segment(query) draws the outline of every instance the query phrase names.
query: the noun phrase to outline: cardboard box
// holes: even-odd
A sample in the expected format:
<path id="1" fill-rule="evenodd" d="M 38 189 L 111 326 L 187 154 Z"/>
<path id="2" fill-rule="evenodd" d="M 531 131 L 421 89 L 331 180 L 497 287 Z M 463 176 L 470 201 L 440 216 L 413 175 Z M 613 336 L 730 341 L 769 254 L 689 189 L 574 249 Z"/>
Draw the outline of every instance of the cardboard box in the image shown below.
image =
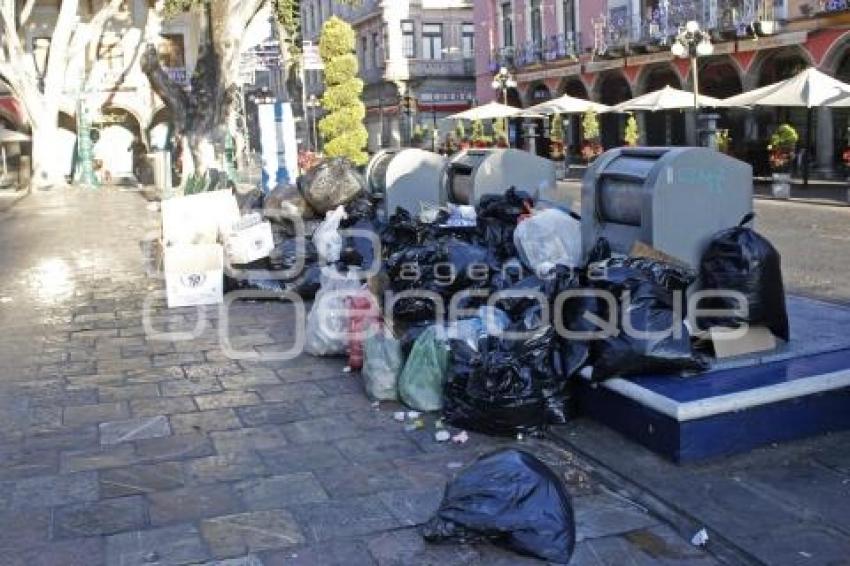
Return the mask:
<path id="1" fill-rule="evenodd" d="M 204 305 L 219 304 L 223 302 L 223 275 L 224 271 L 223 248 L 220 244 L 202 244 L 198 245 L 174 246 L 166 248 L 164 254 L 164 265 L 166 285 L 167 303 L 169 308 Z"/>
<path id="2" fill-rule="evenodd" d="M 274 248 L 274 241 L 270 222 L 262 222 L 248 227 L 231 231 L 225 238 L 225 252 L 229 265 L 243 265 L 267 257 Z"/>
<path id="3" fill-rule="evenodd" d="M 166 247 L 183 245 L 214 244 L 218 242 L 221 235 L 229 231 L 234 222 L 238 221 L 240 217 L 237 201 L 230 190 L 221 190 L 168 199 L 162 202 L 162 217 L 163 239 Z"/>
<path id="4" fill-rule="evenodd" d="M 731 334 L 735 329 L 720 327 L 713 327 L 708 330 L 716 358 L 721 359 L 774 350 L 778 347 L 777 339 L 767 328 L 759 326 L 750 326 L 743 337 L 733 338 Z"/>

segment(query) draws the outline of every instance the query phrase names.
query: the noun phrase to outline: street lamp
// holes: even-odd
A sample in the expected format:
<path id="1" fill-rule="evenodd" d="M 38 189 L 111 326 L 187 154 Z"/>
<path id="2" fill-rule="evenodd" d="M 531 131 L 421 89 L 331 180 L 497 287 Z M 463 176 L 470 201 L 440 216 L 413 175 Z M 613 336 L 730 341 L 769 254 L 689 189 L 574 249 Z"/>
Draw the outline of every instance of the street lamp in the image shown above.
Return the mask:
<path id="1" fill-rule="evenodd" d="M 494 77 L 492 84 L 492 89 L 501 91 L 502 97 L 502 102 L 506 107 L 508 104 L 508 90 L 517 87 L 517 83 L 506 67 L 501 67 L 499 71 Z M 507 117 L 505 120 L 505 133 L 507 137 L 507 142 L 509 148 L 510 146 L 510 134 Z"/>
<path id="2" fill-rule="evenodd" d="M 307 102 L 308 114 L 308 119 L 310 119 L 309 113 L 312 113 L 311 128 L 313 141 L 314 151 L 319 152 L 319 143 L 317 129 L 317 115 L 318 109 L 321 105 L 315 94 L 311 94 Z"/>
<path id="3" fill-rule="evenodd" d="M 699 110 L 698 63 L 698 57 L 712 55 L 714 51 L 714 47 L 711 42 L 710 35 L 705 31 L 701 30 L 699 23 L 693 20 L 688 22 L 676 37 L 671 48 L 673 55 L 680 58 L 690 58 L 693 77 L 694 105 L 695 112 Z"/>

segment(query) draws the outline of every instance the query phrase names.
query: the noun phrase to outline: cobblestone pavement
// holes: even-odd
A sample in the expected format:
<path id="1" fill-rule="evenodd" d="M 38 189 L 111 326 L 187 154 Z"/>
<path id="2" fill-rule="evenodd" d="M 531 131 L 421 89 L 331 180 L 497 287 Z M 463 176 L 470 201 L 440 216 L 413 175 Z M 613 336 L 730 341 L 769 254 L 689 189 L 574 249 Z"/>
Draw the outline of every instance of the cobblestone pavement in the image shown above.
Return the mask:
<path id="1" fill-rule="evenodd" d="M 140 240 L 157 226 L 157 217 L 138 194 L 106 189 L 96 191 L 69 190 L 35 194 L 0 216 L 0 324 L 0 564 L 57 566 L 209 564 L 248 566 L 287 564 L 520 564 L 526 560 L 490 546 L 426 545 L 414 529 L 435 510 L 448 477 L 479 454 L 509 442 L 475 435 L 463 446 L 434 443 L 431 430 L 407 432 L 392 417 L 393 407 L 373 408 L 364 395 L 356 377 L 342 372 L 343 360 L 303 357 L 280 363 L 228 359 L 219 348 L 220 317 L 216 308 L 165 310 L 158 282 L 146 276 Z M 549 463 L 565 481 L 574 497 L 580 541 L 573 564 L 714 564 L 714 560 L 686 542 L 666 524 L 596 480 L 594 468 L 546 441 L 522 442 Z M 227 324 L 232 346 L 245 353 L 288 349 L 294 339 L 291 307 L 282 303 L 242 304 L 233 305 Z M 186 341 L 165 335 L 200 326 L 200 337 Z M 144 304 L 152 308 L 148 322 L 155 332 L 145 332 Z"/>

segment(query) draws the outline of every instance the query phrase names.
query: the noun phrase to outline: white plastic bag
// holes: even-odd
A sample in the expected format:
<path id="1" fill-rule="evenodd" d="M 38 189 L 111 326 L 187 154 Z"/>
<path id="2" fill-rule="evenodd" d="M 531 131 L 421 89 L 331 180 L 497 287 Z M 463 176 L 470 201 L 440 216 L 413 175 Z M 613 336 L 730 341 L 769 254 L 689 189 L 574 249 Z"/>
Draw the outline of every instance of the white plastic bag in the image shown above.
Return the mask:
<path id="1" fill-rule="evenodd" d="M 327 213 L 325 219 L 316 230 L 313 235 L 312 241 L 316 247 L 319 257 L 324 263 L 332 263 L 338 261 L 342 252 L 343 240 L 339 230 L 340 222 L 348 217 L 343 206 L 339 206 L 334 210 Z"/>
<path id="2" fill-rule="evenodd" d="M 382 325 L 379 330 L 366 338 L 364 346 L 364 361 L 361 373 L 367 395 L 373 400 L 382 401 L 398 401 L 398 380 L 404 364 L 403 355 L 400 342 Z"/>
<path id="3" fill-rule="evenodd" d="M 362 285 L 355 271 L 347 274 L 338 273 L 333 267 L 324 267 L 322 269 L 320 287 L 306 321 L 305 350 L 310 354 L 316 356 L 327 356 L 342 355 L 346 353 L 348 341 L 348 319 L 345 299 L 361 291 Z"/>
<path id="4" fill-rule="evenodd" d="M 545 274 L 556 265 L 564 265 L 570 267 L 578 267 L 581 263 L 582 253 L 580 221 L 565 212 L 553 208 L 537 212 L 519 224 L 514 233 L 514 243 L 519 253 L 519 257 L 526 266 L 540 276 Z"/>

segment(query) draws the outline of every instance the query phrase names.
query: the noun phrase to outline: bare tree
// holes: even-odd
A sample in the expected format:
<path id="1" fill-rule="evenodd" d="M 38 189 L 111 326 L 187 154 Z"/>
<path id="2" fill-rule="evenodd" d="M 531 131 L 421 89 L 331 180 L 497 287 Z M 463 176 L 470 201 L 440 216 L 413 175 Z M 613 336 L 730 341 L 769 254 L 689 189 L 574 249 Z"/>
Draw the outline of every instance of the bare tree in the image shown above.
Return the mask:
<path id="1" fill-rule="evenodd" d="M 16 12 L 16 0 L 0 0 L 0 73 L 0 77 L 8 86 L 23 107 L 31 127 L 33 152 L 34 186 L 41 187 L 64 183 L 62 163 L 55 158 L 55 147 L 58 142 L 59 124 L 59 113 L 67 76 L 73 61 L 85 56 L 85 52 L 90 43 L 100 38 L 105 25 L 119 10 L 122 0 L 107 0 L 92 16 L 88 22 L 80 22 L 80 0 L 60 0 L 58 8 L 58 15 L 52 33 L 44 73 L 42 89 L 31 51 L 24 46 L 24 31 L 29 23 L 37 0 L 26 0 L 20 12 Z"/>

